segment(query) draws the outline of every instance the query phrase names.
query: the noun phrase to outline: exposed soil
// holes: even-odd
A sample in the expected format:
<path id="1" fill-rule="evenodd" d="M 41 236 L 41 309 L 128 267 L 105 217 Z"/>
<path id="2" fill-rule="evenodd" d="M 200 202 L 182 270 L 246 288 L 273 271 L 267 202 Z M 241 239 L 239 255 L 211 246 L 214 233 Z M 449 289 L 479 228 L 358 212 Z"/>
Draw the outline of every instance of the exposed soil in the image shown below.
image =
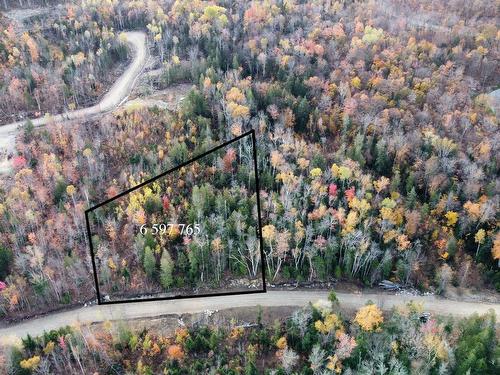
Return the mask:
<path id="1" fill-rule="evenodd" d="M 389 296 L 400 295 L 402 296 L 423 295 L 422 293 L 418 294 L 412 294 L 413 291 L 406 293 L 402 291 L 397 292 L 385 291 L 379 288 L 362 288 L 359 284 L 352 282 L 332 282 L 328 283 L 308 283 L 297 286 L 294 284 L 288 283 L 274 286 L 268 285 L 267 291 L 324 291 L 333 290 L 340 293 L 346 293 L 354 295 L 372 295 L 377 296 L 381 294 Z M 97 304 L 97 299 L 87 301 L 81 301 L 66 305 L 61 305 L 52 309 L 45 309 L 40 311 L 35 315 L 26 315 L 26 314 L 11 316 L 8 318 L 2 317 L 0 323 L 0 327 L 6 327 L 11 325 L 57 313 L 78 309 L 85 306 L 89 307 Z M 468 289 L 463 289 L 453 288 L 448 290 L 445 296 L 445 300 L 464 302 L 489 303 L 500 304 L 500 294 L 492 291 L 472 291 Z M 233 298 L 246 298 L 245 294 Z"/>
<path id="2" fill-rule="evenodd" d="M 233 308 L 189 314 L 171 314 L 149 319 L 140 318 L 123 321 L 116 321 L 113 327 L 117 328 L 122 324 L 126 324 L 127 328 L 135 331 L 139 331 L 143 329 L 148 329 L 162 335 L 168 336 L 173 335 L 177 328 L 184 325 L 188 327 L 203 325 L 223 327 L 227 327 L 233 324 L 237 326 L 247 327 L 257 325 L 258 316 L 260 311 L 262 324 L 269 326 L 273 324 L 276 320 L 282 321 L 291 316 L 297 308 L 293 306 L 271 307 L 266 307 L 253 306 L 242 308 Z M 102 330 L 104 322 L 90 324 L 91 331 L 98 332 Z"/>

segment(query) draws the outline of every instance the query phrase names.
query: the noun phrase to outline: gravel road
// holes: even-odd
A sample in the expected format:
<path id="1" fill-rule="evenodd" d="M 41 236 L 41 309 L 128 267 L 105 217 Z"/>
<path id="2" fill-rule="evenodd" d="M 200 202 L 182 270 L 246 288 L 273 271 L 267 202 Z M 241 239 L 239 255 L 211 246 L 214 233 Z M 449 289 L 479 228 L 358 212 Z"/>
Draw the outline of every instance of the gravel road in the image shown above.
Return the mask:
<path id="1" fill-rule="evenodd" d="M 45 116 L 32 120 L 35 127 L 43 126 L 49 121 L 61 122 L 65 121 L 83 119 L 92 116 L 110 111 L 117 107 L 126 100 L 137 78 L 144 68 L 148 53 L 146 46 L 146 33 L 137 31 L 124 32 L 131 47 L 134 55 L 132 61 L 125 71 L 117 80 L 110 89 L 103 97 L 100 102 L 93 106 L 48 117 Z M 0 153 L 13 152 L 15 144 L 15 139 L 20 127 L 25 124 L 26 120 L 0 126 Z M 6 160 L 0 160 L 0 174 L 8 171 L 9 164 Z"/>
<path id="2" fill-rule="evenodd" d="M 45 330 L 50 330 L 77 322 L 84 324 L 113 320 L 144 318 L 150 318 L 172 314 L 196 313 L 208 310 L 221 310 L 229 308 L 242 308 L 250 306 L 303 306 L 310 302 L 314 302 L 320 299 L 326 299 L 329 291 L 270 291 L 264 294 L 250 294 L 244 295 L 211 297 L 179 300 L 143 302 L 84 307 L 72 310 L 52 314 L 0 329 L 0 345 L 10 342 L 27 334 L 36 335 L 40 334 Z M 452 301 L 433 296 L 419 296 L 393 295 L 385 293 L 373 294 L 358 294 L 336 293 L 341 305 L 345 309 L 356 309 L 371 300 L 384 310 L 389 310 L 394 306 L 404 304 L 411 300 L 423 302 L 426 311 L 439 315 L 451 315 L 459 317 L 467 316 L 476 313 L 483 314 L 492 308 L 500 316 L 500 304 L 476 303 Z"/>

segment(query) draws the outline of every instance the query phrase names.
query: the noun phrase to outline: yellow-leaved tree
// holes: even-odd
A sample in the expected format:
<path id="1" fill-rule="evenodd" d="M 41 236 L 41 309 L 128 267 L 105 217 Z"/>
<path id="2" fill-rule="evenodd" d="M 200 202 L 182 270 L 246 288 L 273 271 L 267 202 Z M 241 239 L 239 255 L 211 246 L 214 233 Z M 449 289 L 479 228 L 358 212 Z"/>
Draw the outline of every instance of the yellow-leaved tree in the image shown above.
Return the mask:
<path id="1" fill-rule="evenodd" d="M 353 321 L 358 324 L 364 331 L 372 331 L 378 327 L 383 322 L 383 318 L 382 311 L 374 304 L 369 304 L 359 309 Z"/>
<path id="2" fill-rule="evenodd" d="M 27 370 L 34 370 L 39 364 L 41 359 L 40 356 L 33 356 L 32 358 L 26 359 L 20 361 L 20 367 Z"/>
<path id="3" fill-rule="evenodd" d="M 479 229 L 476 233 L 474 237 L 475 242 L 479 245 L 477 245 L 476 254 L 476 258 L 478 255 L 481 244 L 483 244 L 486 236 L 486 231 L 483 229 Z"/>
<path id="4" fill-rule="evenodd" d="M 458 213 L 454 211 L 448 211 L 445 215 L 445 216 L 447 220 L 447 226 L 451 227 L 455 225 L 457 223 L 458 219 Z"/>
<path id="5" fill-rule="evenodd" d="M 315 327 L 317 331 L 323 334 L 327 334 L 335 330 L 339 329 L 343 329 L 342 323 L 341 319 L 335 314 L 333 313 L 328 315 L 327 315 L 324 321 L 318 320 L 315 323 Z"/>

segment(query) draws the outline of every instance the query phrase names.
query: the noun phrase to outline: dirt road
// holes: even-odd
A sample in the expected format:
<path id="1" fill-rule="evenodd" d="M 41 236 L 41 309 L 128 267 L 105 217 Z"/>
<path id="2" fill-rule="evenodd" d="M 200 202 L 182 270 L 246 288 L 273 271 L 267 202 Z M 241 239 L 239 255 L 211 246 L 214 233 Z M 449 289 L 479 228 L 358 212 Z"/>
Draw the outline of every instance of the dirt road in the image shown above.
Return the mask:
<path id="1" fill-rule="evenodd" d="M 50 330 L 77 322 L 84 324 L 113 320 L 157 317 L 163 315 L 173 314 L 196 313 L 208 310 L 220 310 L 231 308 L 254 306 L 303 306 L 310 302 L 314 302 L 320 299 L 327 299 L 328 291 L 270 291 L 265 294 L 254 294 L 235 296 L 227 296 L 165 301 L 156 301 L 109 305 L 84 307 L 74 310 L 56 313 L 0 329 L 0 345 L 13 341 L 28 334 L 35 335 L 41 334 L 45 330 Z M 500 304 L 458 302 L 439 298 L 432 296 L 414 296 L 381 294 L 357 294 L 337 293 L 341 306 L 346 309 L 356 309 L 370 300 L 385 310 L 389 310 L 394 306 L 404 304 L 411 300 L 423 302 L 425 310 L 435 314 L 443 315 L 464 316 L 470 315 L 476 312 L 482 314 L 492 309 L 500 316 Z"/>
<path id="2" fill-rule="evenodd" d="M 86 118 L 112 110 L 128 99 L 127 98 L 137 78 L 140 74 L 145 64 L 148 53 L 146 46 L 146 35 L 144 32 L 134 31 L 125 33 L 128 42 L 131 46 L 134 55 L 132 61 L 123 74 L 117 80 L 106 94 L 105 94 L 100 102 L 93 106 L 52 116 L 46 117 L 42 117 L 32 120 L 35 127 L 43 126 L 49 121 L 59 122 Z M 15 137 L 19 130 L 19 127 L 24 125 L 26 120 L 0 126 L 0 153 L 11 152 L 14 150 L 15 142 Z M 0 173 L 8 168 L 8 163 L 4 160 L 0 160 Z"/>

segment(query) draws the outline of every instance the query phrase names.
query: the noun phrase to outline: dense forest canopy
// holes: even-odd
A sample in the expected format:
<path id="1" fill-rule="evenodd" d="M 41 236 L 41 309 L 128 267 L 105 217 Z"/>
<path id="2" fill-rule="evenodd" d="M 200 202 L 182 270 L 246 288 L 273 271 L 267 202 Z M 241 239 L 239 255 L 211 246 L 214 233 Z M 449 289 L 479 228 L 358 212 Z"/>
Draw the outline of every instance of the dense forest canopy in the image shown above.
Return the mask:
<path id="1" fill-rule="evenodd" d="M 33 111 L 38 91 L 52 86 L 30 80 L 34 71 L 61 84 L 46 100 L 76 99 L 89 85 L 63 81 L 69 65 L 71 80 L 99 70 L 98 61 L 86 59 L 102 44 L 111 51 L 122 51 L 121 30 L 139 29 L 148 32 L 148 44 L 162 73 L 157 88 L 188 82 L 194 87 L 176 112 L 150 107 L 121 108 L 112 113 L 71 127 L 56 123 L 37 130 L 28 124 L 16 142 L 17 151 L 12 160 L 14 171 L 0 182 L 0 246 L 0 312 L 9 316 L 93 298 L 90 261 L 85 237 L 83 211 L 90 206 L 174 166 L 185 158 L 254 128 L 257 133 L 266 269 L 269 282 L 293 281 L 348 280 L 371 286 L 385 278 L 425 290 L 446 293 L 447 288 L 500 288 L 500 235 L 498 230 L 499 180 L 499 144 L 498 119 L 488 94 L 499 87 L 499 39 L 497 1 L 384 1 L 382 5 L 374 1 L 176 1 L 88 1 L 65 4 L 49 15 L 59 21 L 39 30 L 34 26 L 15 39 L 9 29 L 0 36 L 1 100 L 3 111 Z M 47 53 L 59 50 L 68 45 L 57 63 Z M 71 56 L 85 55 L 81 66 L 71 62 Z M 53 39 L 55 23 L 61 35 Z M 45 111 L 58 107 L 47 103 Z M 113 68 L 105 63 L 102 73 Z"/>
<path id="2" fill-rule="evenodd" d="M 146 296 L 186 296 L 254 290 L 263 290 L 261 251 L 258 235 L 259 227 L 256 182 L 253 153 L 252 134 L 246 134 L 224 146 L 214 150 L 178 169 L 159 176 L 142 186 L 92 209 L 88 214 L 92 244 L 97 270 L 100 295 L 112 300 L 140 298 Z"/>

